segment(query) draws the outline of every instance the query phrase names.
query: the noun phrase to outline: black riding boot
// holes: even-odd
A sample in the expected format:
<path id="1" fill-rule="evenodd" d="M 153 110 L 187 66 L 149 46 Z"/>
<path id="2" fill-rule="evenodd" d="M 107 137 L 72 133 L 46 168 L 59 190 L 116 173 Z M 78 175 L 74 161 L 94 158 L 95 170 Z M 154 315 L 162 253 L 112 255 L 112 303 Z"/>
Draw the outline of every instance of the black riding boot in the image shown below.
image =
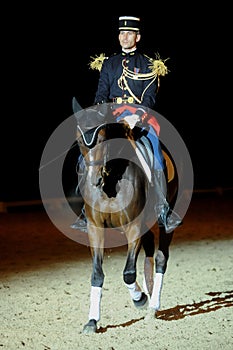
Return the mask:
<path id="1" fill-rule="evenodd" d="M 85 209 L 83 205 L 83 209 L 82 207 L 81 211 L 80 215 L 79 215 L 74 223 L 70 225 L 71 228 L 79 230 L 85 232 L 87 232 L 87 222 L 85 214 Z"/>
<path id="2" fill-rule="evenodd" d="M 182 221 L 178 214 L 176 213 L 171 209 L 167 200 L 167 184 L 165 175 L 163 170 L 154 170 L 152 174 L 153 174 L 152 182 L 155 190 L 155 196 L 156 200 L 155 209 L 157 217 L 159 227 L 164 227 L 166 232 L 166 233 L 170 233 L 177 227 L 182 224 Z"/>

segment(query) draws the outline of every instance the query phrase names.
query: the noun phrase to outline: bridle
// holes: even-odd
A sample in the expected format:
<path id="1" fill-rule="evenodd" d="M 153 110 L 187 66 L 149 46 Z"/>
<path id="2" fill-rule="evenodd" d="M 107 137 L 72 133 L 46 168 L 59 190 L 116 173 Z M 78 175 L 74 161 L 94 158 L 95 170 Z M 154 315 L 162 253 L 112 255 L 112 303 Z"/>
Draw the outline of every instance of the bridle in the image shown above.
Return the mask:
<path id="1" fill-rule="evenodd" d="M 77 125 L 77 127 L 81 134 L 81 137 L 84 143 L 85 147 L 89 148 L 88 153 L 90 155 L 93 153 L 94 147 L 96 144 L 96 143 L 98 136 L 100 130 L 105 128 L 106 124 L 107 123 L 102 123 L 102 124 L 98 126 L 87 131 L 83 131 L 79 125 Z M 95 160 L 88 160 L 87 157 L 83 158 L 84 164 L 85 162 L 85 166 L 102 166 L 106 164 L 106 161 L 107 157 L 105 153 L 104 155 L 101 159 Z M 90 141 L 89 139 L 88 141 L 87 134 L 89 135 L 92 134 Z"/>

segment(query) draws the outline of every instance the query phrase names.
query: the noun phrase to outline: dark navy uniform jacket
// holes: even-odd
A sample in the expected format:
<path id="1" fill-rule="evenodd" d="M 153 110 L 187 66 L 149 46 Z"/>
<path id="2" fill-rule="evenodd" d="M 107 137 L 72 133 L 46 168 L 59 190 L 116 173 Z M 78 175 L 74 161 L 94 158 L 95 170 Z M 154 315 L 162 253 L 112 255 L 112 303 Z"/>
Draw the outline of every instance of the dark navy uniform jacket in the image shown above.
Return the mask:
<path id="1" fill-rule="evenodd" d="M 97 91 L 95 97 L 95 104 L 99 103 L 103 103 L 112 102 L 114 98 L 121 97 L 123 98 L 131 96 L 131 95 L 124 85 L 123 89 L 119 86 L 118 81 L 121 76 L 123 71 L 122 62 L 124 59 L 124 63 L 130 71 L 132 71 L 137 74 L 138 73 L 151 73 L 151 69 L 148 67 L 152 64 L 149 58 L 135 50 L 135 51 L 127 54 L 123 52 L 122 53 L 111 56 L 103 61 L 103 64 L 101 69 L 100 74 Z M 144 80 L 138 80 L 127 77 L 127 83 L 129 87 L 132 91 L 135 96 L 140 99 L 142 105 L 149 108 L 153 109 L 155 107 L 155 103 L 157 86 L 156 80 L 149 86 L 152 80 L 152 78 Z M 143 99 L 142 97 L 143 91 L 144 92 Z M 140 103 L 135 101 L 134 103 Z"/>

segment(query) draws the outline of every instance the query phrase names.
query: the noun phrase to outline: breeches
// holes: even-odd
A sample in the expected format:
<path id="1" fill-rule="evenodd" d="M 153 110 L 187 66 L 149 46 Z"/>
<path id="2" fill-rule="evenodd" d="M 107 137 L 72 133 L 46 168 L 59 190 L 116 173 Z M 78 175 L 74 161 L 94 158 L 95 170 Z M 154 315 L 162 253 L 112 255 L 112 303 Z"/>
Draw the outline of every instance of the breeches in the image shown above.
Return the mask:
<path id="1" fill-rule="evenodd" d="M 149 128 L 148 132 L 146 136 L 150 141 L 152 145 L 153 148 L 154 160 L 153 166 L 155 170 L 163 170 L 164 168 L 164 159 L 159 139 L 155 130 L 151 125 L 147 124 L 148 128 Z M 119 121 L 125 117 L 125 116 L 133 114 L 132 113 L 132 112 L 128 110 L 126 110 L 115 119 L 118 121 Z"/>

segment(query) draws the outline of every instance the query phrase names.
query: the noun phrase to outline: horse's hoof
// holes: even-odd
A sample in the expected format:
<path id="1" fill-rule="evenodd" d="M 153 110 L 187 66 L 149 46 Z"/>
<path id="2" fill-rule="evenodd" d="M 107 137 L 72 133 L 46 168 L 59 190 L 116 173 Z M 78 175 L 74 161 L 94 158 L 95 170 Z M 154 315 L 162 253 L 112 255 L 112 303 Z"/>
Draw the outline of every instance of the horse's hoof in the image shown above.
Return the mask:
<path id="1" fill-rule="evenodd" d="M 137 308 L 143 308 L 145 305 L 148 299 L 147 295 L 143 292 L 142 293 L 141 298 L 137 301 L 133 300 L 134 304 Z"/>
<path id="2" fill-rule="evenodd" d="M 83 331 L 84 334 L 91 334 L 96 333 L 97 329 L 97 321 L 94 319 L 90 319 L 92 320 L 88 320 L 90 321 L 84 326 Z"/>

